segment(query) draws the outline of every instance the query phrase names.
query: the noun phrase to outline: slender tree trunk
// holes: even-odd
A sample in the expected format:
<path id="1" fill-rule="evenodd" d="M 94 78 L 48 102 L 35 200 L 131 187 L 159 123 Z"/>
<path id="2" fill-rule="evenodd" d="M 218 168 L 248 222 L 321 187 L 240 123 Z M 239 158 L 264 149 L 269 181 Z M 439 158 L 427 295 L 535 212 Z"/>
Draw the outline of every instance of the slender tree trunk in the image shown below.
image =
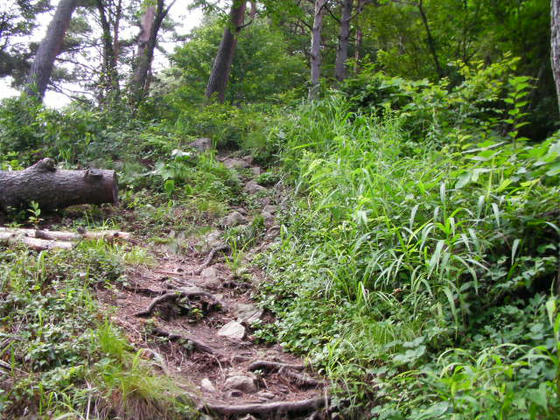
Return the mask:
<path id="1" fill-rule="evenodd" d="M 347 77 L 346 64 L 348 54 L 350 31 L 350 23 L 352 16 L 353 4 L 354 0 L 344 0 L 342 8 L 342 15 L 340 25 L 339 39 L 335 65 L 335 75 L 338 81 L 342 81 Z"/>
<path id="2" fill-rule="evenodd" d="M 356 26 L 356 34 L 354 48 L 354 66 L 353 71 L 356 75 L 360 70 L 361 49 L 362 45 L 363 33 L 358 23 Z M 359 16 L 362 12 L 366 2 L 366 0 L 357 0 L 357 13 Z"/>
<path id="3" fill-rule="evenodd" d="M 317 96 L 320 84 L 319 84 L 321 60 L 321 35 L 325 10 L 326 0 L 315 0 L 314 17 L 312 32 L 310 55 L 311 59 L 311 84 L 309 92 L 309 98 L 314 100 Z"/>
<path id="4" fill-rule="evenodd" d="M 551 0 L 551 65 L 555 82 L 558 101 L 560 110 L 560 0 Z"/>
<path id="5" fill-rule="evenodd" d="M 423 6 L 423 0 L 419 0 L 417 4 L 418 9 L 420 13 L 422 21 L 426 31 L 427 39 L 428 46 L 432 55 L 436 69 L 439 78 L 443 78 L 445 74 L 444 73 L 442 68 L 440 64 L 436 49 L 435 41 L 432 35 L 428 20 Z"/>
<path id="6" fill-rule="evenodd" d="M 225 28 L 223 36 L 216 56 L 213 65 L 206 89 L 206 96 L 209 98 L 216 94 L 219 101 L 224 103 L 225 97 L 225 93 L 234 57 L 238 35 L 243 26 L 246 8 L 246 0 L 234 0 L 231 8 L 229 25 Z"/>
<path id="7" fill-rule="evenodd" d="M 100 96 L 102 101 L 112 94 L 118 94 L 119 90 L 117 64 L 117 58 L 115 48 L 115 43 L 118 42 L 114 37 L 111 31 L 111 23 L 107 15 L 107 10 L 103 0 L 97 0 L 97 4 L 102 30 L 103 59 L 101 79 L 101 89 Z M 114 28 L 116 32 L 118 30 Z"/>
<path id="8" fill-rule="evenodd" d="M 165 10 L 164 0 L 157 0 L 156 9 L 152 6 L 148 8 L 143 18 L 142 29 L 139 37 L 136 63 L 132 83 L 133 94 L 136 102 L 141 101 L 147 93 L 149 84 L 149 74 L 157 41 L 158 32 L 164 19 L 173 3 Z"/>
<path id="9" fill-rule="evenodd" d="M 41 42 L 30 70 L 25 90 L 27 94 L 37 97 L 42 100 L 51 76 L 55 60 L 57 56 L 61 51 L 66 31 L 69 25 L 73 12 L 77 6 L 79 0 L 60 0 L 54 15 L 48 27 L 46 36 Z"/>

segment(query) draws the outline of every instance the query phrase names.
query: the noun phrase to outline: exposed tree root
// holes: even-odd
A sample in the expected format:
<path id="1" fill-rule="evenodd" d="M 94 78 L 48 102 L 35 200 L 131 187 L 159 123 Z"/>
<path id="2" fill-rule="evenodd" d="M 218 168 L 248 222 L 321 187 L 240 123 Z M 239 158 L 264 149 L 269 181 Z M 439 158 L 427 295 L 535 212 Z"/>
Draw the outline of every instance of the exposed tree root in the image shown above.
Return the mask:
<path id="1" fill-rule="evenodd" d="M 322 383 L 315 379 L 309 376 L 304 374 L 300 374 L 287 369 L 281 369 L 280 371 L 282 375 L 289 378 L 289 379 L 293 380 L 294 384 L 299 387 L 308 388 L 313 388 L 318 387 L 322 385 Z"/>
<path id="2" fill-rule="evenodd" d="M 298 371 L 304 370 L 305 366 L 303 365 L 289 364 L 271 361 L 262 360 L 258 360 L 253 362 L 249 365 L 248 370 L 253 371 L 257 370 L 268 371 L 277 371 L 281 369 L 287 369 L 300 370 Z"/>
<path id="3" fill-rule="evenodd" d="M 264 415 L 270 415 L 270 419 L 273 415 L 281 413 L 284 414 L 307 413 L 324 407 L 328 401 L 323 397 L 319 397 L 306 400 L 296 401 L 277 402 L 258 404 L 230 405 L 209 403 L 205 404 L 209 413 L 217 413 L 226 416 L 255 414 Z"/>
<path id="4" fill-rule="evenodd" d="M 133 285 L 122 285 L 121 288 L 127 291 L 137 294 L 149 297 L 154 297 L 163 295 L 166 291 L 160 291 Z"/>
<path id="5" fill-rule="evenodd" d="M 212 261 L 217 252 L 229 250 L 229 246 L 227 245 L 221 245 L 214 248 L 210 251 L 208 255 L 203 262 L 198 268 L 193 271 L 193 275 L 200 275 L 204 269 L 208 267 Z"/>
<path id="6" fill-rule="evenodd" d="M 149 305 L 146 310 L 136 313 L 135 316 L 140 317 L 150 316 L 157 305 L 162 303 L 182 297 L 190 298 L 195 297 L 205 297 L 211 300 L 216 304 L 222 304 L 212 294 L 201 289 L 197 287 L 183 287 L 164 294 L 153 299 Z"/>
<path id="7" fill-rule="evenodd" d="M 215 355 L 219 355 L 218 351 L 202 342 L 191 337 L 183 334 L 175 333 L 168 332 L 160 328 L 156 327 L 152 331 L 153 334 L 160 337 L 165 337 L 172 341 L 184 340 L 188 341 L 192 344 L 194 349 L 198 351 Z"/>

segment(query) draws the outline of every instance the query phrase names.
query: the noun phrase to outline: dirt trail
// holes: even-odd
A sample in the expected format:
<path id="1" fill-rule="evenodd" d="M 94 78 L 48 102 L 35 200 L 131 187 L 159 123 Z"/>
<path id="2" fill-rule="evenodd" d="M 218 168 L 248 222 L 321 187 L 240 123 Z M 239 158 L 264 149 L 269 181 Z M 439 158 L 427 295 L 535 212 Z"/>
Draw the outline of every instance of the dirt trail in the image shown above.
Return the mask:
<path id="1" fill-rule="evenodd" d="M 194 396 L 202 411 L 215 418 L 233 418 L 251 415 L 257 418 L 326 418 L 325 408 L 328 403 L 326 382 L 305 365 L 303 360 L 285 352 L 279 345 L 258 344 L 251 335 L 251 324 L 256 320 L 263 322 L 273 322 L 271 315 L 263 312 L 254 303 L 252 296 L 262 275 L 254 269 L 250 274 L 251 282 L 237 278 L 223 261 L 229 250 L 216 233 L 208 251 L 198 253 L 194 243 L 186 248 L 192 251 L 185 255 L 170 254 L 164 248 L 154 251 L 158 263 L 155 267 L 137 269 L 128 273 L 128 284 L 116 290 L 100 290 L 98 294 L 101 303 L 117 308 L 112 320 L 124 328 L 136 349 L 146 349 L 144 354 L 167 374 L 188 380 L 194 386 L 188 393 Z M 260 247 L 272 241 L 277 231 L 273 218 L 266 216 L 267 234 Z M 264 191 L 254 186 L 254 181 L 246 180 L 246 189 L 258 190 L 247 193 L 256 193 Z M 244 167 L 258 174 L 261 168 L 248 164 Z"/>

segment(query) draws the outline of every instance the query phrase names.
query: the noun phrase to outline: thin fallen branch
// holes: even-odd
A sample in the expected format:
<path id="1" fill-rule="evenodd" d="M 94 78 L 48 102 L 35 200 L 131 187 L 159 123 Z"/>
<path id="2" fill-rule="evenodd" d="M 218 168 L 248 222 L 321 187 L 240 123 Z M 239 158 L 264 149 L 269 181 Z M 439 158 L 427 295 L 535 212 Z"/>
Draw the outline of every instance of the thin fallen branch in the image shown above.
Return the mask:
<path id="1" fill-rule="evenodd" d="M 327 402 L 324 396 L 310 399 L 298 401 L 275 402 L 271 403 L 238 405 L 234 406 L 230 405 L 211 403 L 206 403 L 206 408 L 211 412 L 226 416 L 254 414 L 269 415 L 272 419 L 272 415 L 277 413 L 286 414 L 306 413 L 323 408 Z"/>
<path id="2" fill-rule="evenodd" d="M 131 234 L 127 232 L 115 231 L 117 230 L 75 232 L 67 231 L 55 231 L 34 229 L 16 228 L 10 228 L 0 227 L 0 233 L 12 234 L 47 240 L 66 241 L 93 240 L 119 240 L 126 241 L 130 240 Z"/>
<path id="3" fill-rule="evenodd" d="M 224 251 L 229 249 L 229 245 L 221 245 L 216 247 L 211 250 L 206 258 L 203 262 L 197 269 L 193 271 L 193 275 L 200 275 L 204 269 L 208 267 L 212 261 L 217 252 Z"/>
<path id="4" fill-rule="evenodd" d="M 305 369 L 305 365 L 295 364 L 290 364 L 278 362 L 262 360 L 258 360 L 251 363 L 248 368 L 249 371 L 261 370 L 264 371 L 269 371 L 271 370 L 276 371 L 287 368 L 288 369 L 298 370 L 301 371 Z"/>
<path id="5" fill-rule="evenodd" d="M 35 238 L 13 233 L 5 232 L 0 231 L 0 243 L 5 243 L 9 245 L 19 243 L 23 244 L 27 247 L 38 251 L 54 249 L 72 249 L 76 244 L 73 242 L 60 241 L 52 240 L 41 239 Z"/>
<path id="6" fill-rule="evenodd" d="M 0 227 L 0 243 L 6 243 L 10 244 L 17 243 L 21 243 L 30 248 L 39 251 L 53 249 L 71 249 L 76 246 L 76 242 L 84 239 L 95 240 L 105 240 L 110 241 L 121 240 L 130 241 L 130 233 L 115 231 L 82 232 L 54 231 L 17 228 L 10 228 Z"/>

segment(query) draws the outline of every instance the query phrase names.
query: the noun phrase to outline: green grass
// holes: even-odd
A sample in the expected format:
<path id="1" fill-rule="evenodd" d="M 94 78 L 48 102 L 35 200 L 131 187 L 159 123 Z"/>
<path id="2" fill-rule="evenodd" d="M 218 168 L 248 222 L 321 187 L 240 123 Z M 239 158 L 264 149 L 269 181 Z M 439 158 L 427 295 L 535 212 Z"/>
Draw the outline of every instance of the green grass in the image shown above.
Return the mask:
<path id="1" fill-rule="evenodd" d="M 284 168 L 296 187 L 291 208 L 285 213 L 279 242 L 261 261 L 271 280 L 263 286 L 261 299 L 277 314 L 277 338 L 287 348 L 307 355 L 341 386 L 341 398 L 350 399 L 354 408 L 376 407 L 372 413 L 383 418 L 429 418 L 453 416 L 492 416 L 512 418 L 519 414 L 553 418 L 558 414 L 557 343 L 544 307 L 556 281 L 558 261 L 560 191 L 558 187 L 558 137 L 553 137 L 543 144 L 521 146 L 492 134 L 492 139 L 473 143 L 464 140 L 445 144 L 416 140 L 406 128 L 414 114 L 402 117 L 398 112 L 382 117 L 352 111 L 343 98 L 335 97 L 299 108 L 279 129 L 285 138 Z M 449 127 L 445 138 L 466 127 Z M 471 128 L 473 134 L 491 133 Z"/>
<path id="2" fill-rule="evenodd" d="M 160 373 L 138 353 L 134 352 L 113 326 L 107 323 L 106 316 L 97 303 L 93 288 L 112 286 L 123 279 L 124 263 L 145 264 L 151 260 L 145 253 L 134 248 L 128 250 L 99 241 L 88 241 L 71 251 L 30 252 L 26 249 L 2 249 L 0 255 L 0 289 L 3 295 L 0 304 L 0 359 L 11 368 L 0 373 L 0 413 L 3 417 L 12 418 L 24 415 L 36 415 L 42 418 L 53 418 L 66 415 L 81 418 L 166 418 L 178 418 L 191 413 L 191 409 L 176 381 Z"/>

